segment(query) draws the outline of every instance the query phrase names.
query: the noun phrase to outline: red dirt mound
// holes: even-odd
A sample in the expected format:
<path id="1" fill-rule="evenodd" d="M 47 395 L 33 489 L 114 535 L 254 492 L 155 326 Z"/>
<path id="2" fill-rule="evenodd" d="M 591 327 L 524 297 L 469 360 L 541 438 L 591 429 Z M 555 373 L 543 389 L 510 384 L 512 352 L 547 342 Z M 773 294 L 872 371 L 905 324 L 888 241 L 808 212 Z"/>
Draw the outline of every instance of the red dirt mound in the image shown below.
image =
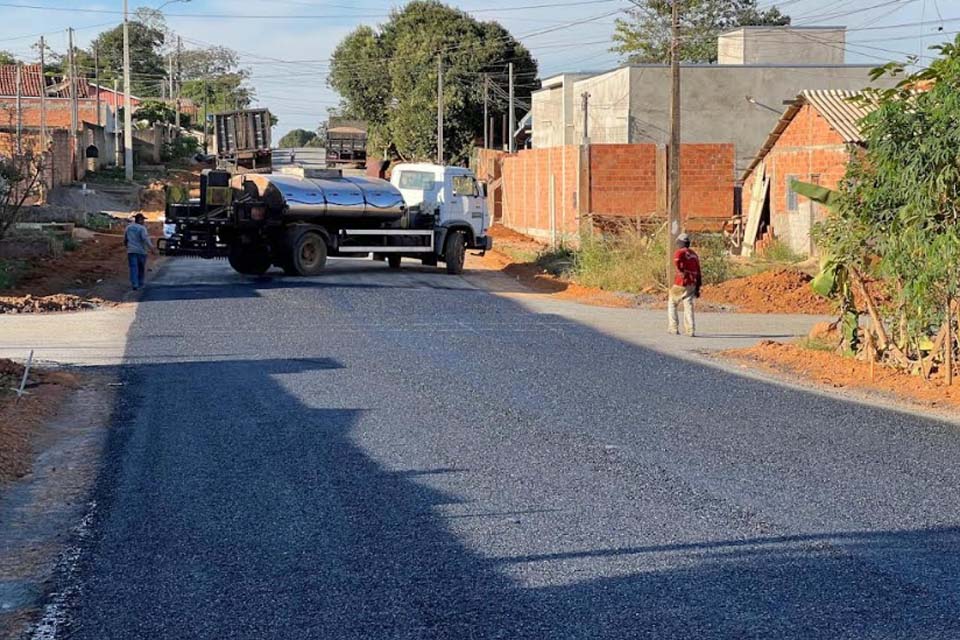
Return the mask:
<path id="1" fill-rule="evenodd" d="M 718 285 L 704 287 L 701 298 L 706 302 L 737 307 L 737 311 L 747 313 L 793 313 L 827 315 L 834 313 L 834 305 L 829 301 L 817 295 L 810 287 L 811 276 L 798 271 L 782 269 L 774 271 L 768 271 L 746 277 L 729 280 Z"/>
<path id="2" fill-rule="evenodd" d="M 754 347 L 720 352 L 720 356 L 743 362 L 770 371 L 787 374 L 835 388 L 850 388 L 875 392 L 930 407 L 960 408 L 960 382 L 948 387 L 940 377 L 928 380 L 891 369 L 878 364 L 874 365 L 832 352 L 807 349 L 797 345 L 764 340 Z"/>

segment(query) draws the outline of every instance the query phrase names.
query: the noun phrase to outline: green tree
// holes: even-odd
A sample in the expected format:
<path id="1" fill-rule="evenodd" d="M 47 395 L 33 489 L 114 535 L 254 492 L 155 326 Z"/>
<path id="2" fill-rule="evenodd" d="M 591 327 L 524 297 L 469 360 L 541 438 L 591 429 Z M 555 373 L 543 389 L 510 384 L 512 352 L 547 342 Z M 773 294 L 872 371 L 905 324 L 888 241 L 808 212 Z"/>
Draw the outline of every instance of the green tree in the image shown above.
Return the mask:
<path id="1" fill-rule="evenodd" d="M 934 48 L 941 53 L 928 69 L 908 76 L 894 89 L 865 91 L 862 102 L 873 110 L 862 122 L 866 149 L 854 158 L 838 191 L 836 212 L 815 230 L 818 242 L 837 264 L 843 265 L 873 321 L 863 344 L 875 346 L 879 353 L 905 368 L 927 373 L 938 358 L 941 364 L 954 349 L 955 341 L 944 340 L 951 315 L 955 321 L 957 297 L 960 293 L 960 164 L 957 159 L 960 139 L 960 40 Z M 885 286 L 884 297 L 889 303 L 880 304 L 862 284 L 875 279 Z M 903 64 L 890 64 L 875 71 L 875 78 L 885 73 L 901 75 L 906 71 Z M 938 344 L 944 345 L 942 351 L 933 348 Z"/>
<path id="2" fill-rule="evenodd" d="M 15 64 L 19 61 L 10 51 L 0 50 L 0 65 L 10 65 Z"/>
<path id="3" fill-rule="evenodd" d="M 145 100 L 136 109 L 134 116 L 137 120 L 145 120 L 151 125 L 158 123 L 174 124 L 175 120 L 175 109 L 167 104 L 156 100 Z"/>
<path id="4" fill-rule="evenodd" d="M 240 67 L 237 53 L 225 47 L 216 46 L 208 48 L 184 50 L 180 57 L 182 83 L 181 88 L 181 95 L 192 100 L 201 108 L 206 95 L 207 107 L 210 113 L 248 107 L 252 101 L 254 91 L 247 84 L 249 71 Z"/>
<path id="5" fill-rule="evenodd" d="M 293 129 L 282 137 L 277 144 L 281 148 L 293 148 L 309 146 L 311 142 L 315 140 L 317 136 L 315 132 L 302 129 Z"/>
<path id="6" fill-rule="evenodd" d="M 161 83 L 166 73 L 161 52 L 165 40 L 163 31 L 136 21 L 130 21 L 128 25 L 130 38 L 131 88 L 134 94 L 141 97 L 155 97 L 160 95 Z M 75 50 L 75 62 L 80 74 L 90 76 L 94 74 L 94 50 L 98 49 L 99 56 L 100 76 L 103 81 L 122 80 L 123 60 L 123 29 L 121 25 L 100 33 L 87 50 Z M 61 57 L 61 66 L 66 62 Z"/>
<path id="7" fill-rule="evenodd" d="M 695 63 L 711 63 L 717 60 L 717 37 L 720 33 L 742 26 L 758 26 L 762 25 L 779 26 L 790 24 L 790 17 L 781 13 L 776 7 L 760 10 L 755 0 L 676 0 L 680 2 L 681 61 Z M 646 0 L 644 6 L 630 9 L 630 19 L 617 19 L 612 37 L 617 44 L 610 50 L 623 54 L 627 63 L 669 63 L 670 51 L 672 15 L 672 0 Z"/>
<path id="8" fill-rule="evenodd" d="M 486 73 L 495 87 L 505 88 L 507 63 L 514 62 L 516 95 L 520 103 L 528 101 L 531 91 L 537 88 L 537 65 L 528 51 L 499 24 L 479 22 L 464 12 L 431 0 L 416 0 L 393 12 L 388 21 L 377 30 L 362 25 L 340 42 L 333 54 L 328 82 L 343 98 L 344 113 L 368 122 L 368 147 L 378 153 L 385 149 L 389 154 L 406 159 L 428 159 L 435 156 L 437 137 L 436 126 L 438 57 L 443 66 L 444 147 L 449 161 L 462 164 L 468 158 L 474 141 L 482 132 L 483 77 Z M 505 103 L 498 94 L 493 106 L 495 114 L 505 112 Z"/>

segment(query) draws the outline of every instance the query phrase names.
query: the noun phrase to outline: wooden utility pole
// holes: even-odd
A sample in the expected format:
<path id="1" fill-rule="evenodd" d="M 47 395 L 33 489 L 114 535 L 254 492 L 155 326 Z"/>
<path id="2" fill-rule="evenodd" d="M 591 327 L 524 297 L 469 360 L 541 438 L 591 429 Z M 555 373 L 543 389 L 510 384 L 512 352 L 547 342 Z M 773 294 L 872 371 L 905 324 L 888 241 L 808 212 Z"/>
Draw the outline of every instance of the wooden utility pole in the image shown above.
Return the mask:
<path id="1" fill-rule="evenodd" d="M 514 65 L 512 62 L 508 64 L 509 86 L 509 108 L 508 112 L 509 118 L 509 139 L 508 148 L 511 153 L 516 152 L 514 132 L 516 128 L 515 105 L 514 82 Z"/>
<path id="2" fill-rule="evenodd" d="M 668 184 L 669 192 L 667 230 L 667 268 L 668 282 L 672 281 L 674 270 L 672 256 L 677 237 L 681 231 L 682 222 L 680 218 L 680 159 L 681 137 L 681 115 L 680 92 L 681 88 L 680 65 L 679 8 L 679 0 L 672 0 L 671 58 L 670 56 L 671 72 L 670 121 L 669 126 L 670 137 L 668 163 Z"/>
<path id="3" fill-rule="evenodd" d="M 442 166 L 444 163 L 444 126 L 443 117 L 444 113 L 443 104 L 443 74 L 442 59 L 439 55 L 437 61 L 438 66 L 437 95 L 437 163 Z"/>
<path id="4" fill-rule="evenodd" d="M 489 148 L 489 125 L 488 106 L 489 84 L 489 76 L 485 73 L 483 77 L 484 79 L 484 103 L 483 108 L 484 130 L 484 137 L 483 148 Z"/>
<path id="5" fill-rule="evenodd" d="M 588 116 L 589 112 L 589 100 L 591 96 L 588 92 L 583 92 L 581 95 L 582 100 L 583 122 L 583 128 L 582 145 L 586 146 L 590 144 L 589 133 L 589 120 Z"/>
<path id="6" fill-rule="evenodd" d="M 46 151 L 47 147 L 46 112 L 46 93 L 45 52 L 45 38 L 41 35 L 40 42 L 40 124 L 41 146 L 42 150 Z"/>
<path id="7" fill-rule="evenodd" d="M 114 108 L 113 112 L 114 116 L 114 139 L 115 147 L 114 151 L 115 159 L 115 164 L 118 168 L 121 163 L 120 123 L 119 122 L 119 100 L 118 81 L 114 78 L 113 85 L 113 104 Z"/>

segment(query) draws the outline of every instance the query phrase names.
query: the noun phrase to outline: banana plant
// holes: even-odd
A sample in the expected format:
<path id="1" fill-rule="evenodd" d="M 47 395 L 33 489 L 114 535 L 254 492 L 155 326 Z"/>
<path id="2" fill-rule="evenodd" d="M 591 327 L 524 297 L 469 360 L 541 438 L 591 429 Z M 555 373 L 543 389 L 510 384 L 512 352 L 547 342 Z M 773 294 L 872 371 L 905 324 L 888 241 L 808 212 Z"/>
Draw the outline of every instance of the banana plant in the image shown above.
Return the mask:
<path id="1" fill-rule="evenodd" d="M 819 271 L 812 281 L 811 286 L 814 292 L 823 297 L 831 299 L 838 299 L 840 303 L 840 323 L 844 349 L 854 353 L 859 349 L 859 315 L 855 306 L 852 283 L 848 266 L 842 259 L 834 256 L 825 256 L 821 259 Z M 790 187 L 797 193 L 832 210 L 839 204 L 839 192 L 819 185 L 793 180 Z"/>

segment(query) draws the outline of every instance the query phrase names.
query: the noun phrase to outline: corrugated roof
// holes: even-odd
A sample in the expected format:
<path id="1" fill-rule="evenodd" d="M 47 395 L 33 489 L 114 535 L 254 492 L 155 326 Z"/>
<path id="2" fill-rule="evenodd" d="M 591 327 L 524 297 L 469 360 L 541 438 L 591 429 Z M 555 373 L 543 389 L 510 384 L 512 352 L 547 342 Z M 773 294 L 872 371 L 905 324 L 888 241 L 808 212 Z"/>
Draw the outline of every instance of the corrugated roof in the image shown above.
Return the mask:
<path id="1" fill-rule="evenodd" d="M 800 97 L 815 107 L 833 129 L 838 132 L 846 143 L 863 143 L 863 136 L 859 123 L 864 117 L 870 113 L 871 109 L 852 99 L 858 96 L 857 92 L 842 90 L 809 90 L 801 92 Z"/>
<path id="2" fill-rule="evenodd" d="M 44 86 L 39 64 L 23 64 L 21 72 L 21 88 L 20 95 L 24 97 L 40 97 L 42 87 Z M 13 64 L 0 65 L 0 96 L 17 96 L 17 65 Z M 64 98 L 70 97 L 69 81 L 62 77 L 53 77 L 47 76 L 46 81 L 47 97 Z M 77 93 L 79 98 L 86 98 L 91 95 L 86 80 L 78 77 L 77 86 Z"/>
<path id="3" fill-rule="evenodd" d="M 864 143 L 859 123 L 872 109 L 850 99 L 860 95 L 859 92 L 844 90 L 803 90 L 785 111 L 748 167 L 739 179 L 744 182 L 779 139 L 784 131 L 796 115 L 805 104 L 810 104 L 842 138 L 845 143 Z"/>

